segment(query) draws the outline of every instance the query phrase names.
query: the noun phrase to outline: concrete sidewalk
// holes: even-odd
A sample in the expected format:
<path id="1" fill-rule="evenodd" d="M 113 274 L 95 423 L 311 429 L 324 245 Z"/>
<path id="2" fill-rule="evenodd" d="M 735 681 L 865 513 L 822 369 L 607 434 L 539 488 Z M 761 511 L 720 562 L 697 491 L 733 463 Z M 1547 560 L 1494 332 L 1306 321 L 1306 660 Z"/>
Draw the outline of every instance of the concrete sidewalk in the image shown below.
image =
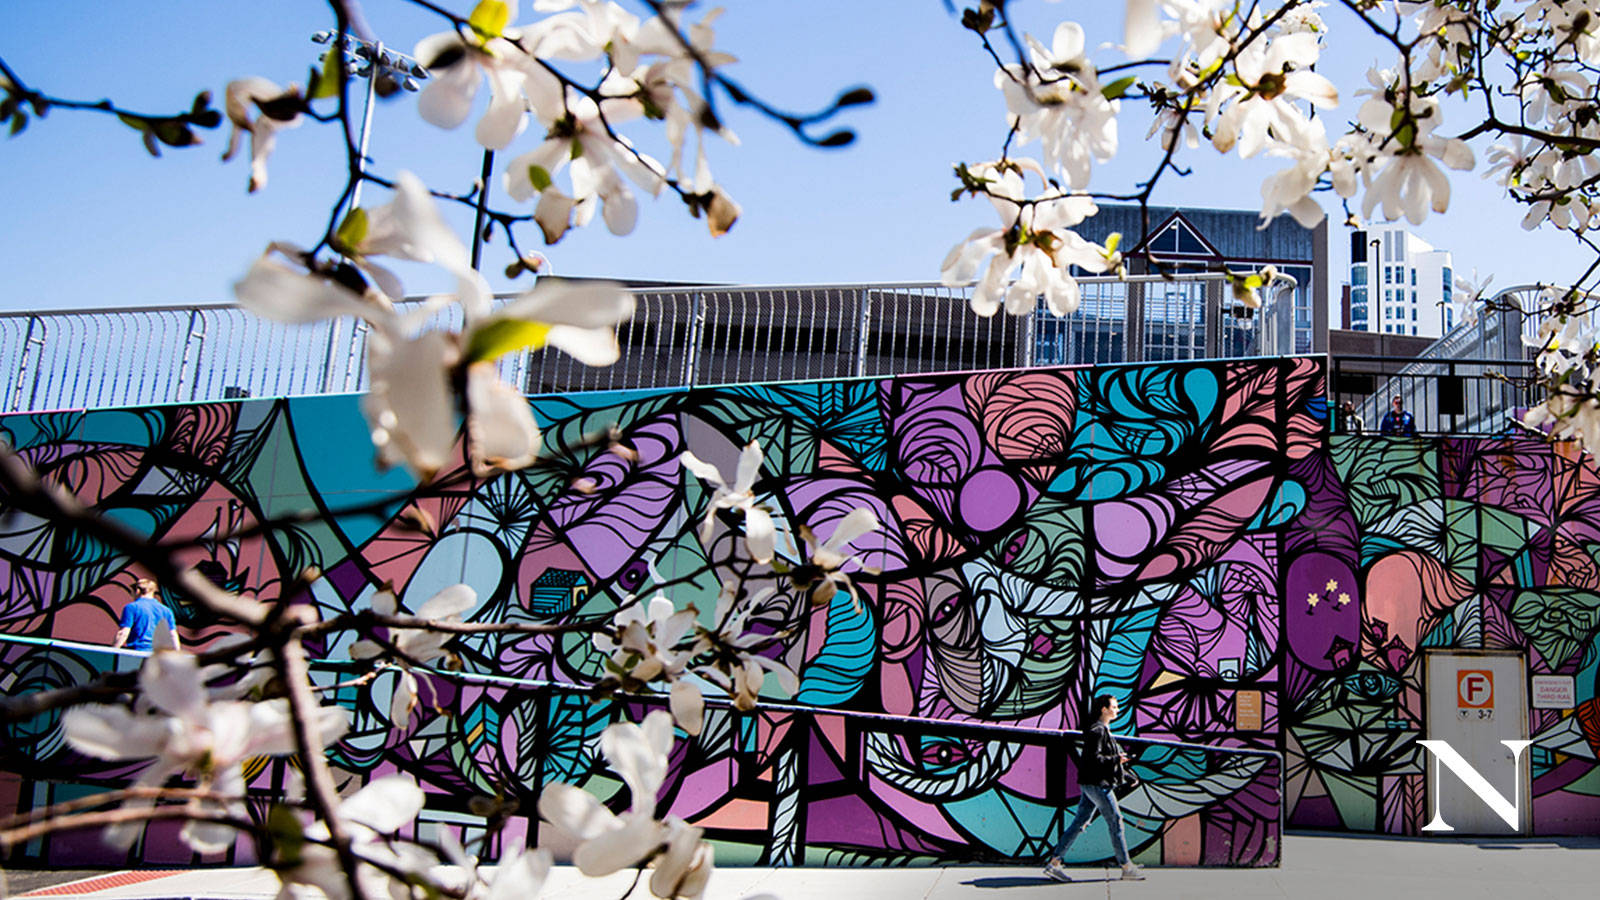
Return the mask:
<path id="1" fill-rule="evenodd" d="M 989 897 L 993 900 L 1057 900 L 1098 897 L 1195 898 L 1323 898 L 1330 900 L 1425 900 L 1539 900 L 1543 898 L 1588 898 L 1600 894 L 1600 837 L 1503 839 L 1401 838 L 1298 833 L 1285 838 L 1284 866 L 1274 869 L 1149 869 L 1144 882 L 1122 882 L 1117 869 L 1078 868 L 1071 884 L 1060 884 L 1043 877 L 1037 866 L 888 869 L 797 869 L 735 868 L 717 869 L 705 900 L 733 900 L 768 892 L 786 900 L 899 900 L 911 898 Z M 34 888 L 21 897 L 92 897 L 101 900 L 155 900 L 159 898 L 254 900 L 276 896 L 277 880 L 266 869 L 248 868 L 106 873 L 52 883 L 48 873 L 14 873 L 13 889 Z M 540 896 L 544 900 L 623 899 L 633 879 L 632 873 L 588 880 L 571 867 L 557 867 Z M 642 900 L 650 895 L 642 882 L 630 896 Z"/>

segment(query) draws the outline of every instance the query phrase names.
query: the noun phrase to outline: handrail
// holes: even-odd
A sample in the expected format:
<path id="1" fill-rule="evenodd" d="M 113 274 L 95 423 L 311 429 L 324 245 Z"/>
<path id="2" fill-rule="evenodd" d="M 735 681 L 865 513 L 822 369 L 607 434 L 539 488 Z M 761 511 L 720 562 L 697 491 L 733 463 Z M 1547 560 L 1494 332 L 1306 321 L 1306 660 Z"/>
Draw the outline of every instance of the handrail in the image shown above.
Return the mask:
<path id="1" fill-rule="evenodd" d="M 1040 738 L 1081 738 L 1077 729 L 1051 729 L 1036 727 L 839 709 L 763 700 L 756 709 L 766 711 L 793 712 L 830 715 L 867 721 L 912 725 L 936 724 L 942 732 L 968 730 L 984 733 L 1000 732 Z M 446 670 L 414 665 L 412 671 L 461 683 L 490 685 L 588 695 L 589 689 L 580 685 L 492 674 Z M 148 657 L 151 652 L 67 640 L 0 633 L 0 642 L 112 654 L 121 656 Z M 1262 756 L 1283 760 L 1285 755 L 1276 749 L 1229 747 L 1132 735 L 1116 735 L 1120 739 L 1147 745 L 1238 755 Z M 347 670 L 358 664 L 348 660 L 314 659 L 309 661 L 312 668 L 327 671 Z M 626 695 L 627 700 L 643 702 L 667 702 L 666 694 Z M 716 696 L 707 696 L 704 703 L 717 708 L 733 708 L 732 701 Z"/>

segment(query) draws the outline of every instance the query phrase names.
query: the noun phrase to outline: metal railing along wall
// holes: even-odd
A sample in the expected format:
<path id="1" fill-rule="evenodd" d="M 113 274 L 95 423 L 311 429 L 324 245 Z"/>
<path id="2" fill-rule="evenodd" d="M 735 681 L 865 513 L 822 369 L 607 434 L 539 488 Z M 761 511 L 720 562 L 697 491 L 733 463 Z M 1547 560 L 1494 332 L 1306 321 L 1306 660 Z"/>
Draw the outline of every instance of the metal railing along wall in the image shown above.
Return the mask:
<path id="1" fill-rule="evenodd" d="M 1530 382 L 1535 367 L 1528 359 L 1418 360 L 1342 356 L 1330 359 L 1329 385 L 1334 433 L 1376 432 L 1394 397 L 1399 397 L 1413 417 L 1418 434 L 1454 434 L 1495 435 L 1515 432 L 1512 416 L 1542 400 L 1542 390 Z M 1352 402 L 1359 425 L 1336 413 L 1345 401 Z"/>
<path id="2" fill-rule="evenodd" d="M 1512 417 L 1543 400 L 1543 391 L 1531 381 L 1535 373 L 1526 338 L 1536 333 L 1538 304 L 1545 289 L 1536 285 L 1520 285 L 1501 290 L 1475 318 L 1457 325 L 1413 359 L 1343 356 L 1330 361 L 1329 390 L 1335 431 L 1377 430 L 1394 397 L 1399 397 L 1414 417 L 1417 432 L 1425 434 L 1503 434 L 1515 431 Z M 1337 413 L 1346 400 L 1354 404 L 1356 423 Z"/>
<path id="3" fill-rule="evenodd" d="M 1293 313 L 1290 304 L 1269 302 L 1259 314 L 1243 315 L 1219 272 L 1180 275 L 1082 278 L 1082 306 L 1069 316 L 1056 316 L 1043 307 L 1023 316 L 980 317 L 970 309 L 971 290 L 926 283 L 636 289 L 637 313 L 618 329 L 622 358 L 611 367 L 589 368 L 558 352 L 524 352 L 501 360 L 502 376 L 532 393 L 820 379 L 1027 366 L 1237 357 L 1276 351 L 1276 318 Z M 233 305 L 0 314 L 0 412 L 95 408 L 243 398 L 346 393 L 366 389 L 366 323 L 345 319 L 292 326 L 269 322 Z M 442 308 L 428 327 L 460 327 L 460 309 Z M 1292 295 L 1292 278 L 1278 287 L 1277 296 Z"/>

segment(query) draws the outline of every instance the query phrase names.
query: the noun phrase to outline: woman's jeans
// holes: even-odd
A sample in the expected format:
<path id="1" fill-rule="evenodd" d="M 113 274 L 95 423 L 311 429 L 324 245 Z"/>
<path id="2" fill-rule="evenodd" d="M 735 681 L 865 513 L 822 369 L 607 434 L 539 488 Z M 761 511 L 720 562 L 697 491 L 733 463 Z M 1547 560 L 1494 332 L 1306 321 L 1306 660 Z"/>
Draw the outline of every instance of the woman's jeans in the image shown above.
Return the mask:
<path id="1" fill-rule="evenodd" d="M 1110 789 L 1091 784 L 1084 784 L 1080 786 L 1081 796 L 1074 819 L 1064 832 L 1052 852 L 1052 858 L 1060 859 L 1086 828 L 1097 812 L 1105 818 L 1110 835 L 1114 854 L 1119 863 L 1125 866 L 1130 862 L 1125 843 L 1123 823 L 1116 797 Z"/>

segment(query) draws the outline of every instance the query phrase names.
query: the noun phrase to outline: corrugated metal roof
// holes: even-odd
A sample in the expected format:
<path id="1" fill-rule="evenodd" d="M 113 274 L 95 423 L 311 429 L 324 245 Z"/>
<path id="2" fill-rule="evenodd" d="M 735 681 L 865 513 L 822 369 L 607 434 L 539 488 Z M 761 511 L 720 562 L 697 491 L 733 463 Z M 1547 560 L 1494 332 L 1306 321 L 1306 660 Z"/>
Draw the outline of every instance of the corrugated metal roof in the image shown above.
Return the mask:
<path id="1" fill-rule="evenodd" d="M 1258 211 L 1187 207 L 1151 206 L 1149 210 L 1150 227 L 1155 233 L 1177 212 L 1207 241 L 1218 248 L 1224 259 L 1247 261 L 1278 261 L 1310 264 L 1314 258 L 1315 232 L 1302 227 L 1290 216 L 1278 216 L 1264 229 L 1258 229 L 1259 215 Z M 1112 231 L 1123 234 L 1123 248 L 1131 249 L 1144 230 L 1138 205 L 1106 204 L 1099 207 L 1100 212 L 1076 229 L 1086 238 L 1102 242 Z"/>

